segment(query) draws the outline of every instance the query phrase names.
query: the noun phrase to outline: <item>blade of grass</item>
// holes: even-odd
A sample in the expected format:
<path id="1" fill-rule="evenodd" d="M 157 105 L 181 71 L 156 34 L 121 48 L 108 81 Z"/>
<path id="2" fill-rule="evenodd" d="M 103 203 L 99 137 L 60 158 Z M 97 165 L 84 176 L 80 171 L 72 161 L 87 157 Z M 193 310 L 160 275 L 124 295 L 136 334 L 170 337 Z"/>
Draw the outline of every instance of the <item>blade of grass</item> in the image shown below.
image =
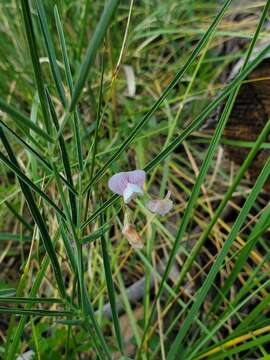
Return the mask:
<path id="1" fill-rule="evenodd" d="M 16 289 L 10 288 L 6 289 L 0 289 L 0 297 L 9 296 L 14 296 L 15 292 L 16 294 Z"/>
<path id="2" fill-rule="evenodd" d="M 63 303 L 62 299 L 52 298 L 42 298 L 18 297 L 12 297 L 4 296 L 6 297 L 1 296 L 0 303 L 6 302 L 8 305 L 8 303 L 22 304 L 61 304 Z"/>
<path id="3" fill-rule="evenodd" d="M 95 130 L 92 149 L 91 163 L 90 166 L 90 179 L 92 179 L 94 171 L 96 156 L 98 140 L 98 135 L 101 119 L 102 119 L 101 114 L 101 108 L 102 98 L 103 88 L 104 68 L 104 54 L 102 55 L 101 74 L 98 105 L 97 117 L 95 125 Z M 85 213 L 84 220 L 86 219 L 88 211 L 90 196 L 90 192 L 89 189 L 86 196 L 85 209 Z M 86 158 L 86 162 L 87 164 L 87 160 Z"/>
<path id="4" fill-rule="evenodd" d="M 31 241 L 31 237 L 27 236 L 22 236 L 19 234 L 14 234 L 6 232 L 0 232 L 0 241 L 20 241 L 27 242 Z"/>
<path id="5" fill-rule="evenodd" d="M 81 93 L 86 81 L 89 71 L 94 60 L 96 54 L 100 46 L 110 24 L 110 22 L 119 4 L 119 0 L 110 0 L 104 9 L 100 19 L 96 27 L 93 35 L 90 41 L 86 54 L 85 58 L 80 68 L 79 73 L 78 79 L 73 90 L 71 102 L 69 111 L 72 112 L 74 109 L 79 99 Z"/>
<path id="6" fill-rule="evenodd" d="M 110 305 L 111 305 L 112 317 L 114 327 L 117 340 L 120 353 L 124 356 L 124 351 L 122 334 L 121 333 L 117 310 L 116 301 L 115 290 L 113 282 L 112 272 L 111 271 L 110 260 L 108 252 L 106 241 L 102 233 L 101 238 L 101 242 L 103 262 L 104 268 L 107 287 Z M 101 216 L 101 226 L 104 226 L 104 219 L 102 215 Z"/>
<path id="7" fill-rule="evenodd" d="M 45 132 L 31 121 L 26 115 L 21 112 L 18 111 L 15 107 L 8 104 L 2 99 L 0 99 L 0 109 L 4 112 L 8 114 L 15 122 L 17 124 L 20 126 L 25 127 L 32 130 L 37 134 L 41 136 L 42 138 L 51 143 L 53 143 L 53 139 Z"/>
<path id="8" fill-rule="evenodd" d="M 44 38 L 49 59 L 51 69 L 54 80 L 58 93 L 59 96 L 63 106 L 67 108 L 67 102 L 59 68 L 57 62 L 55 49 L 53 43 L 48 26 L 46 15 L 43 3 L 44 2 L 40 0 L 36 0 L 37 7 L 38 11 L 38 15 L 42 32 Z"/>
<path id="9" fill-rule="evenodd" d="M 270 280 L 268 279 L 253 292 L 246 297 L 244 299 L 241 303 L 236 306 L 234 306 L 230 309 L 227 312 L 226 316 L 222 316 L 218 322 L 216 328 L 214 328 L 210 331 L 213 333 L 217 330 L 216 329 L 222 326 L 222 324 L 225 324 L 228 319 L 234 315 L 249 301 L 254 297 L 255 297 L 258 292 L 263 288 L 267 288 L 268 285 L 269 287 L 269 282 Z M 202 341 L 198 343 L 197 347 L 193 345 L 192 351 L 190 351 L 188 355 L 185 355 L 187 360 L 189 360 L 194 359 L 199 349 L 204 346 L 204 345 L 207 341 L 207 337 L 205 337 Z M 244 326 L 242 333 L 248 328 Z M 267 298 L 269 302 L 269 295 Z M 230 335 L 231 338 L 234 335 Z M 219 344 L 215 345 L 219 347 Z"/>
<path id="10" fill-rule="evenodd" d="M 32 224 L 28 224 L 30 223 L 26 221 L 23 216 L 21 216 L 17 210 L 7 201 L 5 201 L 5 204 L 7 207 L 18 220 L 19 222 L 23 224 L 25 228 L 31 232 L 33 231 L 33 227 Z"/>
<path id="11" fill-rule="evenodd" d="M 62 55 L 64 62 L 66 78 L 70 91 L 70 94 L 72 94 L 73 88 L 73 82 L 71 72 L 70 65 L 67 52 L 66 44 L 63 30 L 60 18 L 57 7 L 55 4 L 54 11 L 55 20 L 61 47 Z M 76 145 L 78 161 L 80 171 L 82 172 L 83 166 L 83 158 L 81 141 L 80 128 L 79 129 L 80 124 L 80 120 L 79 113 L 77 107 L 75 107 L 75 110 L 73 120 L 74 134 L 75 132 Z"/>
<path id="12" fill-rule="evenodd" d="M 73 188 L 73 182 L 72 175 L 69 158 L 65 143 L 65 141 L 63 135 L 61 135 L 58 139 L 60 149 L 62 158 L 62 161 L 64 168 L 67 180 L 72 186 Z M 72 215 L 72 220 L 75 226 L 77 225 L 77 208 L 76 197 L 70 190 L 69 193 L 69 199 Z M 54 106 L 47 88 L 46 92 L 52 120 L 57 131 L 59 130 L 59 126 L 57 117 Z"/>
<path id="13" fill-rule="evenodd" d="M 38 93 L 45 125 L 48 133 L 51 134 L 51 125 L 49 120 L 50 118 L 49 114 L 49 110 L 46 97 L 44 85 L 44 81 L 40 64 L 38 52 L 38 48 L 35 37 L 30 8 L 29 4 L 29 0 L 21 0 L 21 4 L 23 15 L 23 19 L 28 43 L 32 61 Z"/>
<path id="14" fill-rule="evenodd" d="M 21 170 L 15 165 L 1 152 L 0 153 L 0 160 L 3 161 L 6 166 L 15 173 L 18 178 L 25 184 L 28 186 L 39 195 L 50 205 L 54 208 L 61 217 L 65 218 L 65 214 L 63 212 L 46 194 L 30 180 L 27 176 L 23 174 Z"/>
<path id="15" fill-rule="evenodd" d="M 102 235 L 103 237 L 105 233 L 109 231 L 110 227 L 110 225 L 108 224 L 104 224 L 98 229 L 89 235 L 85 236 L 82 240 L 82 244 L 86 244 L 100 238 Z"/>
<path id="16" fill-rule="evenodd" d="M 270 216 L 270 207 L 262 214 L 262 216 L 256 224 L 252 230 L 248 238 L 247 238 L 245 246 L 241 250 L 239 254 L 238 258 L 233 267 L 224 285 L 221 289 L 223 295 L 226 296 L 229 290 L 240 273 L 245 263 L 246 263 L 251 252 L 259 238 L 257 235 L 258 232 L 262 236 L 261 229 L 266 231 L 269 226 L 268 220 Z M 212 307 L 211 311 L 215 312 L 220 305 L 222 301 L 218 295 L 213 301 Z"/>
<path id="17" fill-rule="evenodd" d="M 44 310 L 40 309 L 35 310 L 31 309 L 32 310 L 27 309 L 17 308 L 10 308 L 0 307 L 0 313 L 15 314 L 19 315 L 23 315 L 27 314 L 28 315 L 39 316 L 43 317 L 44 316 L 64 316 L 62 317 L 70 316 L 74 316 L 74 314 L 72 312 L 68 311 Z"/>
<path id="18" fill-rule="evenodd" d="M 42 157 L 36 150 L 27 143 L 18 135 L 4 123 L 0 120 L 0 126 L 4 129 L 8 131 L 19 144 L 20 144 L 33 155 L 42 166 L 51 173 L 52 173 L 52 168 L 49 162 Z M 70 182 L 69 182 L 60 174 L 61 179 L 69 189 L 74 195 L 78 195 L 76 191 Z"/>

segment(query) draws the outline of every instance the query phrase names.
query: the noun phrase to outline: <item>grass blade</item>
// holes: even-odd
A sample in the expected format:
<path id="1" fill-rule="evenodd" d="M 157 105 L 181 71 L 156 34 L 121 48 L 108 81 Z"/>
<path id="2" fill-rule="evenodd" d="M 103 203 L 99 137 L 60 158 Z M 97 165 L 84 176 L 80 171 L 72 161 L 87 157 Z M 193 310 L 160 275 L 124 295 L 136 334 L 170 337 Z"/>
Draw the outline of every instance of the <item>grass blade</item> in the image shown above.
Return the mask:
<path id="1" fill-rule="evenodd" d="M 109 231 L 110 227 L 110 225 L 109 224 L 105 224 L 91 234 L 86 236 L 82 239 L 82 244 L 86 244 L 87 243 L 92 242 L 97 239 L 104 235 L 105 233 Z"/>
<path id="2" fill-rule="evenodd" d="M 85 58 L 80 68 L 79 73 L 78 79 L 75 85 L 74 90 L 72 94 L 72 97 L 69 111 L 72 112 L 74 109 L 79 99 L 81 93 L 84 86 L 91 66 L 94 60 L 96 53 L 100 46 L 110 24 L 110 22 L 119 4 L 119 0 L 110 0 L 104 9 L 98 24 L 97 25 L 95 31 L 89 44 Z"/>
<path id="3" fill-rule="evenodd" d="M 51 128 L 49 112 L 45 91 L 44 85 L 44 81 L 40 64 L 39 60 L 39 56 L 37 50 L 38 49 L 35 37 L 34 31 L 29 4 L 29 0 L 21 0 L 21 4 L 23 13 L 23 17 L 28 43 L 32 61 L 39 97 L 40 102 L 44 120 L 47 131 L 50 135 L 51 131 Z"/>
<path id="4" fill-rule="evenodd" d="M 113 282 L 112 272 L 111 271 L 110 260 L 108 252 L 106 241 L 102 233 L 101 238 L 102 255 L 106 281 L 109 299 L 111 307 L 113 323 L 115 331 L 119 349 L 122 355 L 124 356 L 124 352 L 122 335 L 121 333 L 117 310 L 116 301 L 115 290 Z M 103 227 L 104 225 L 103 216 L 101 216 L 101 223 Z"/>
<path id="5" fill-rule="evenodd" d="M 18 297 L 11 297 L 5 296 L 4 298 L 2 295 L 0 301 L 1 303 L 6 302 L 8 305 L 8 303 L 23 304 L 61 304 L 64 302 L 60 299 L 54 298 L 35 298 L 26 297 L 28 298 Z"/>
<path id="6" fill-rule="evenodd" d="M 22 236 L 19 234 L 14 234 L 6 232 L 0 232 L 0 241 L 20 241 L 27 242 L 31 241 L 31 237 L 23 236 Z"/>
<path id="7" fill-rule="evenodd" d="M 67 51 L 65 39 L 63 30 L 58 11 L 57 7 L 55 4 L 54 10 L 55 20 L 56 24 L 61 47 L 62 55 L 64 62 L 66 78 L 70 90 L 70 94 L 72 94 L 73 88 L 73 83 L 70 66 Z M 73 125 L 75 134 L 77 154 L 80 172 L 83 168 L 83 158 L 81 141 L 80 130 L 79 125 L 80 127 L 80 120 L 79 113 L 77 107 L 75 107 L 75 110 L 73 118 Z"/>
<path id="8" fill-rule="evenodd" d="M 60 71 L 57 63 L 56 54 L 53 43 L 48 26 L 45 10 L 44 8 L 43 1 L 39 0 L 36 0 L 38 12 L 39 19 L 42 32 L 44 38 L 49 59 L 52 73 L 58 93 L 61 100 L 63 106 L 65 107 L 67 106 L 67 102 L 64 89 L 62 82 Z"/>
<path id="9" fill-rule="evenodd" d="M 52 167 L 48 161 L 44 159 L 44 156 L 42 156 L 32 147 L 27 143 L 18 135 L 3 122 L 0 119 L 0 126 L 9 132 L 18 143 L 20 144 L 35 157 L 36 160 L 42 165 L 44 169 L 50 171 L 48 172 L 52 173 Z M 69 182 L 60 174 L 60 178 L 74 195 L 78 195 L 72 184 Z"/>
<path id="10" fill-rule="evenodd" d="M 0 297 L 11 296 L 12 296 L 16 293 L 16 289 L 10 288 L 6 289 L 0 289 Z"/>
<path id="11" fill-rule="evenodd" d="M 0 99 L 0 109 L 4 112 L 11 116 L 14 121 L 19 125 L 23 127 L 26 127 L 32 130 L 37 134 L 39 135 L 47 141 L 51 143 L 53 143 L 53 139 L 45 132 L 40 128 L 33 123 L 28 117 L 13 107 L 7 104 L 4 100 Z"/>
<path id="12" fill-rule="evenodd" d="M 24 227 L 32 233 L 33 229 L 33 228 L 32 224 L 29 224 L 19 212 L 7 201 L 5 201 L 5 204 L 7 207 L 11 212 L 18 220 L 19 222 L 23 224 Z"/>
<path id="13" fill-rule="evenodd" d="M 1 152 L 0 153 L 0 160 L 4 162 L 7 167 L 15 173 L 17 177 L 21 180 L 39 195 L 50 205 L 54 208 L 61 217 L 65 218 L 65 215 L 59 207 L 41 190 L 25 175 L 23 174 L 19 168 L 15 165 Z"/>
<path id="14" fill-rule="evenodd" d="M 58 316 L 62 317 L 71 316 L 75 315 L 72 312 L 68 311 L 59 311 L 45 310 L 39 309 L 35 310 L 31 309 L 32 310 L 20 308 L 10 308 L 0 307 L 0 313 L 14 314 L 19 315 L 25 315 L 42 316 L 40 317 L 47 316 Z"/>
<path id="15" fill-rule="evenodd" d="M 61 136 L 58 138 L 59 146 L 61 151 L 62 161 L 64 167 L 67 180 L 71 185 L 73 188 L 73 182 L 72 175 L 69 158 L 65 143 L 65 141 L 63 135 L 59 135 Z M 72 220 L 76 227 L 77 221 L 77 208 L 76 197 L 73 192 L 69 191 L 69 198 L 72 214 Z M 59 130 L 59 126 L 57 117 L 54 106 L 49 93 L 47 89 L 46 88 L 46 92 L 48 100 L 51 116 L 55 127 L 57 131 Z"/>

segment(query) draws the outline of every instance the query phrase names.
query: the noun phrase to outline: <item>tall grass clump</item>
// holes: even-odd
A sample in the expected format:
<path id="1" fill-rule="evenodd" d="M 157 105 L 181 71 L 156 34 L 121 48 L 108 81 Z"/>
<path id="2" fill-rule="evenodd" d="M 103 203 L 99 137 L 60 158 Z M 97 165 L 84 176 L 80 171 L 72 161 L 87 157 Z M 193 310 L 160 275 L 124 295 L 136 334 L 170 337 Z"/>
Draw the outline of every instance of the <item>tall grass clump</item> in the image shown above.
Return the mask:
<path id="1" fill-rule="evenodd" d="M 255 183 L 248 177 L 263 148 L 269 150 L 270 110 L 260 133 L 254 141 L 234 141 L 233 146 L 241 151 L 248 148 L 248 155 L 238 167 L 224 152 L 222 144 L 233 144 L 223 136 L 243 83 L 268 55 L 270 50 L 268 24 L 270 1 L 243 2 L 240 7 L 231 0 L 215 1 L 118 1 L 62 1 L 23 0 L 0 3 L 0 22 L 0 141 L 0 247 L 0 359 L 9 360 L 25 357 L 36 359 L 269 359 L 269 252 L 268 229 L 270 225 L 267 186 L 270 174 L 270 158 L 265 159 Z M 121 192 L 112 193 L 108 181 L 115 173 L 124 176 L 142 176 L 146 173 L 144 187 L 136 179 L 127 183 L 145 194 L 128 202 Z M 240 71 L 226 82 L 223 75 L 241 58 L 243 62 Z M 204 134 L 203 127 L 215 112 L 217 120 L 211 136 Z M 144 170 L 134 175 L 121 173 L 134 170 Z M 233 44 L 232 51 L 225 51 L 227 44 Z"/>

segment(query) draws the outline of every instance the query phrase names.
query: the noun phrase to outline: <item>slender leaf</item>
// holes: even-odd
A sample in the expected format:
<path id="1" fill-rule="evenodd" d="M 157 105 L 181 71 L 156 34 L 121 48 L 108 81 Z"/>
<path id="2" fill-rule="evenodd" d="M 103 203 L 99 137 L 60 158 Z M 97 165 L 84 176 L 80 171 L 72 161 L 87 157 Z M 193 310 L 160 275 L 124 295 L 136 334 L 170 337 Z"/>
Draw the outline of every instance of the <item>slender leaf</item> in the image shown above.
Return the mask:
<path id="1" fill-rule="evenodd" d="M 44 316 L 61 316 L 65 317 L 68 316 L 73 316 L 75 315 L 71 312 L 67 311 L 60 311 L 44 310 L 40 309 L 34 310 L 35 309 L 28 310 L 30 309 L 16 308 L 10 308 L 0 307 L 0 313 L 15 314 L 19 315 L 23 315 Z"/>
<path id="2" fill-rule="evenodd" d="M 71 168 L 68 153 L 66 147 L 65 141 L 62 135 L 58 138 L 58 139 L 61 152 L 63 165 L 65 170 L 66 177 L 68 181 L 72 186 L 73 188 L 73 182 Z M 72 220 L 75 225 L 77 224 L 77 208 L 76 197 L 73 192 L 69 191 L 69 198 L 72 214 Z M 55 127 L 57 131 L 59 130 L 59 126 L 57 117 L 54 106 L 49 93 L 47 89 L 46 88 L 46 92 L 48 100 L 51 116 Z"/>
<path id="3" fill-rule="evenodd" d="M 43 3 L 44 2 L 40 0 L 36 0 L 41 29 L 44 38 L 49 59 L 52 73 L 58 93 L 62 103 L 65 108 L 67 106 L 67 102 L 59 68 L 57 62 L 55 49 L 53 43 L 48 26 L 46 15 Z"/>
<path id="4" fill-rule="evenodd" d="M 71 72 L 66 46 L 64 34 L 57 7 L 55 4 L 54 11 L 55 19 L 58 33 L 60 40 L 61 47 L 63 59 L 64 60 L 65 72 L 68 85 L 70 90 L 70 94 L 72 94 L 73 88 L 73 82 Z M 81 172 L 83 168 L 83 158 L 81 140 L 80 127 L 79 129 L 80 124 L 80 120 L 79 113 L 77 107 L 75 107 L 75 110 L 73 118 L 73 123 L 76 141 L 77 156 L 78 158 L 79 168 Z"/>
<path id="5" fill-rule="evenodd" d="M 44 81 L 40 64 L 39 59 L 38 51 L 38 47 L 36 42 L 29 4 L 29 0 L 21 0 L 21 5 L 23 13 L 23 17 L 28 43 L 32 61 L 39 98 L 46 128 L 50 135 L 51 132 L 51 126 L 50 121 L 49 110 L 46 98 L 45 90 L 44 85 Z"/>
<path id="6" fill-rule="evenodd" d="M 53 143 L 53 139 L 43 130 L 33 123 L 27 116 L 20 112 L 12 106 L 8 105 L 3 99 L 0 99 L 0 109 L 4 112 L 11 116 L 14 121 L 19 125 L 23 127 L 27 127 L 27 128 L 32 130 L 37 134 L 39 135 L 47 141 L 51 143 Z M 3 124 L 2 120 L 0 124 Z"/>
<path id="7" fill-rule="evenodd" d="M 61 209 L 38 187 L 25 175 L 24 175 L 18 167 L 19 166 L 14 165 L 1 151 L 0 154 L 0 160 L 4 162 L 7 167 L 15 173 L 20 180 L 21 180 L 40 196 L 50 205 L 54 208 L 61 217 L 65 218 L 65 215 Z"/>
<path id="8" fill-rule="evenodd" d="M 97 25 L 91 40 L 90 41 L 85 58 L 80 68 L 77 82 L 76 82 L 72 96 L 69 112 L 73 111 L 79 99 L 81 93 L 84 86 L 91 66 L 94 60 L 96 53 L 100 46 L 110 24 L 110 22 L 119 4 L 119 0 L 110 0 L 104 9 L 98 24 Z"/>
<path id="9" fill-rule="evenodd" d="M 113 282 L 112 272 L 111 271 L 110 260 L 108 252 L 106 240 L 102 234 L 101 239 L 102 255 L 106 281 L 109 299 L 111 307 L 113 323 L 115 331 L 119 349 L 122 355 L 124 355 L 124 351 L 122 333 L 121 335 L 120 325 L 118 317 L 116 302 L 115 290 Z M 101 217 L 101 223 L 104 227 L 104 223 L 102 215 Z"/>
<path id="10" fill-rule="evenodd" d="M 3 122 L 0 119 L 0 126 L 1 126 L 11 134 L 16 140 L 19 143 L 34 156 L 37 160 L 44 168 L 50 172 L 53 172 L 52 167 L 49 162 L 32 147 L 27 143 L 18 135 Z M 77 195 L 77 193 L 71 183 L 69 183 L 60 173 L 60 177 L 63 182 L 64 182 L 71 192 Z"/>

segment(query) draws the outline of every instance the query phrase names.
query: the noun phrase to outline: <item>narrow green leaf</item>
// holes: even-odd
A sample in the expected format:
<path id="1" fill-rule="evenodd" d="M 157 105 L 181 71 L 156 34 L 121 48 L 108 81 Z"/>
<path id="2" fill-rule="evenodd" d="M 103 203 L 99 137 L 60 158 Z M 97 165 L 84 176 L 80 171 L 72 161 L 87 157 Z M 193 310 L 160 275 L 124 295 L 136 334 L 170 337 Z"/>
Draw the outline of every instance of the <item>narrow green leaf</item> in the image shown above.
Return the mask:
<path id="1" fill-rule="evenodd" d="M 96 156 L 98 140 L 98 135 L 101 119 L 102 118 L 101 113 L 102 96 L 103 88 L 104 67 L 104 55 L 103 53 L 102 59 L 101 72 L 102 70 L 100 83 L 99 98 L 97 116 L 95 124 L 95 130 L 94 137 L 93 141 L 91 145 L 91 155 L 90 174 L 90 182 L 92 178 L 94 171 Z M 90 196 L 90 189 L 88 189 L 86 198 L 85 207 L 85 214 L 84 219 L 86 219 L 88 211 Z M 87 162 L 87 158 L 85 164 L 86 167 Z"/>
<path id="2" fill-rule="evenodd" d="M 90 333 L 93 338 L 94 343 L 97 351 L 102 359 L 105 355 L 105 358 L 111 359 L 109 350 L 104 338 L 101 330 L 95 316 L 92 305 L 89 298 L 86 288 L 84 280 L 84 269 L 82 255 L 82 247 L 79 241 L 76 230 L 72 221 L 62 188 L 59 179 L 59 175 L 56 169 L 56 165 L 53 163 L 54 172 L 56 181 L 62 202 L 68 222 L 69 222 L 72 233 L 72 239 L 74 240 L 77 247 L 76 262 L 76 275 L 78 275 L 79 283 L 80 286 L 78 288 L 80 298 L 82 302 L 82 314 L 83 312 L 85 326 Z M 74 266 L 74 259 L 70 252 L 72 252 L 72 248 L 69 242 L 69 238 L 65 238 L 65 232 L 62 232 L 64 243 L 72 266 Z M 66 231 L 66 226 L 61 229 Z"/>
<path id="3" fill-rule="evenodd" d="M 269 223 L 270 213 L 270 207 L 262 215 L 262 216 L 258 221 L 252 230 L 246 241 L 246 245 L 242 247 L 238 257 L 228 277 L 225 282 L 224 286 L 221 289 L 223 296 L 226 296 L 231 288 L 234 282 L 237 278 L 248 259 L 250 253 L 254 247 L 259 238 L 262 234 L 266 232 L 270 225 Z M 220 305 L 223 299 L 218 296 L 213 301 L 212 307 L 212 311 L 215 311 Z"/>
<path id="4" fill-rule="evenodd" d="M 116 302 L 115 290 L 113 282 L 113 280 L 110 263 L 110 258 L 108 253 L 107 244 L 105 239 L 103 235 L 102 234 L 101 239 L 102 255 L 106 281 L 109 299 L 110 305 L 111 305 L 112 317 L 114 327 L 117 340 L 119 349 L 119 350 L 123 356 L 124 354 L 123 342 L 118 316 Z M 101 223 L 103 227 L 104 225 L 103 216 L 101 216 Z"/>
<path id="5" fill-rule="evenodd" d="M 85 58 L 80 68 L 79 73 L 78 79 L 75 85 L 72 97 L 69 111 L 72 112 L 74 109 L 79 99 L 81 93 L 84 86 L 91 66 L 94 60 L 96 53 L 100 46 L 110 24 L 110 22 L 119 4 L 119 0 L 110 0 L 104 9 L 98 24 L 97 25 L 88 47 Z"/>
<path id="6" fill-rule="evenodd" d="M 0 126 L 6 130 L 14 137 L 16 141 L 20 144 L 35 157 L 40 164 L 47 170 L 52 173 L 52 167 L 48 161 L 44 159 L 44 156 L 42 156 L 32 147 L 27 143 L 18 135 L 3 122 L 0 119 Z M 60 178 L 74 195 L 78 195 L 76 191 L 70 182 L 68 182 L 60 173 Z"/>
<path id="7" fill-rule="evenodd" d="M 5 201 L 5 204 L 7 207 L 12 213 L 24 226 L 25 227 L 32 233 L 33 229 L 33 228 L 32 224 L 29 224 L 29 222 L 25 220 L 23 216 L 19 214 L 19 212 L 7 201 Z"/>
<path id="8" fill-rule="evenodd" d="M 115 194 L 112 196 L 99 207 L 95 210 L 93 214 L 87 219 L 85 221 L 82 225 L 81 228 L 83 229 L 89 224 L 93 221 L 103 212 L 108 208 L 114 204 L 119 198 L 120 200 L 120 196 L 116 194 Z"/>
<path id="9" fill-rule="evenodd" d="M 21 170 L 15 165 L 0 151 L 0 160 L 4 162 L 7 167 L 15 173 L 20 180 L 21 180 L 40 196 L 50 205 L 54 208 L 61 217 L 65 218 L 65 214 L 63 212 L 46 194 L 30 180 L 27 176 L 23 174 Z"/>
<path id="10" fill-rule="evenodd" d="M 62 103 L 65 108 L 67 106 L 67 102 L 59 68 L 57 62 L 55 49 L 53 43 L 48 26 L 46 15 L 43 3 L 44 2 L 40 0 L 36 0 L 41 29 L 44 38 L 49 59 L 52 73 L 58 93 Z"/>
<path id="11" fill-rule="evenodd" d="M 62 160 L 67 180 L 71 185 L 73 188 L 73 182 L 71 168 L 68 153 L 66 147 L 65 141 L 63 135 L 61 135 L 58 139 L 61 152 Z M 77 224 L 77 208 L 76 197 L 73 192 L 69 191 L 69 198 L 72 214 L 72 220 L 75 225 Z M 57 131 L 59 130 L 59 126 L 57 117 L 54 106 L 47 88 L 46 92 L 50 110 L 51 116 L 55 127 Z"/>
<path id="12" fill-rule="evenodd" d="M 104 224 L 98 229 L 89 235 L 85 236 L 82 240 L 83 245 L 84 244 L 88 244 L 86 243 L 92 242 L 97 239 L 104 235 L 110 229 L 110 225 L 108 224 Z"/>
<path id="13" fill-rule="evenodd" d="M 36 42 L 29 4 L 29 0 L 21 0 L 21 4 L 23 13 L 23 17 L 28 43 L 32 61 L 38 93 L 44 120 L 47 131 L 50 135 L 51 131 L 51 128 L 49 112 L 45 91 L 44 85 L 44 81 L 40 64 L 39 59 L 38 51 L 38 47 Z"/>
<path id="14" fill-rule="evenodd" d="M 55 142 L 54 141 L 48 134 L 32 122 L 27 116 L 20 112 L 12 106 L 8 104 L 2 99 L 0 99 L 0 109 L 4 112 L 11 116 L 12 119 L 19 125 L 23 127 L 26 127 L 32 130 L 37 134 L 39 135 L 47 141 L 51 143 Z M 0 124 L 3 124 L 2 120 Z"/>
<path id="15" fill-rule="evenodd" d="M 58 33 L 60 41 L 62 54 L 64 62 L 66 78 L 70 90 L 70 94 L 72 94 L 73 88 L 73 83 L 70 66 L 67 52 L 65 39 L 63 29 L 61 23 L 60 18 L 57 7 L 55 4 L 54 11 L 55 19 Z M 75 134 L 77 154 L 80 172 L 83 168 L 83 158 L 81 141 L 80 128 L 80 120 L 79 113 L 77 107 L 75 107 L 75 110 L 73 118 L 73 125 Z"/>
<path id="16" fill-rule="evenodd" d="M 31 237 L 27 236 L 22 236 L 19 234 L 14 234 L 6 232 L 0 232 L 0 241 L 22 241 L 24 242 L 31 241 Z"/>
<path id="17" fill-rule="evenodd" d="M 74 314 L 72 312 L 68 311 L 56 311 L 37 309 L 38 310 L 30 309 L 32 310 L 27 309 L 17 308 L 10 308 L 0 307 L 0 313 L 15 314 L 19 315 L 23 315 L 44 316 L 64 316 L 62 317 L 70 316 L 74 316 Z"/>
<path id="18" fill-rule="evenodd" d="M 62 218 L 58 217 L 58 221 L 60 229 L 62 239 L 70 262 L 72 269 L 75 274 L 77 273 L 77 264 L 74 252 L 74 249 L 71 243 L 67 227 L 66 223 L 64 222 Z"/>
<path id="19" fill-rule="evenodd" d="M 7 288 L 9 289 L 0 289 L 0 297 L 11 296 L 12 296 L 16 294 L 16 289 L 12 288 Z"/>
<path id="20" fill-rule="evenodd" d="M 26 297 L 28 298 L 19 297 L 1 296 L 0 301 L 0 303 L 6 302 L 7 304 L 11 303 L 20 304 L 61 304 L 63 303 L 62 299 L 52 298 L 36 298 Z"/>

